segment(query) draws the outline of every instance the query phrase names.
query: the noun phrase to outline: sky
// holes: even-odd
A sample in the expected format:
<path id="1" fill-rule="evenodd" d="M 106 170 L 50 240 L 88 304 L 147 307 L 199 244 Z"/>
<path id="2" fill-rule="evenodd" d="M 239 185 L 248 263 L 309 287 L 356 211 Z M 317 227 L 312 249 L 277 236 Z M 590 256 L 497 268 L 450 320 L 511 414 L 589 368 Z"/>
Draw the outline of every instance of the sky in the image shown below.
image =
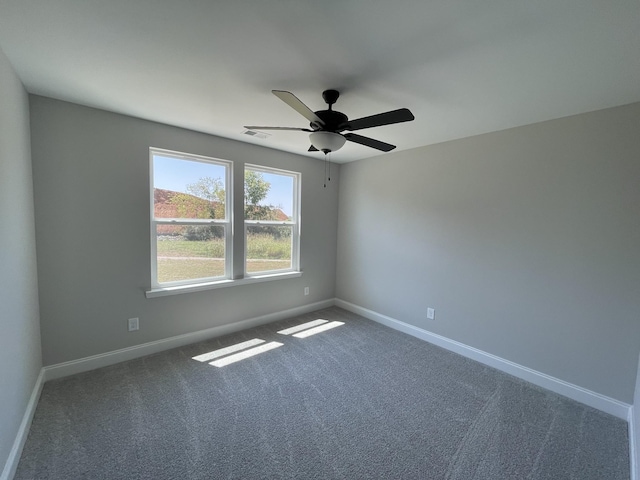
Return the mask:
<path id="1" fill-rule="evenodd" d="M 199 179 L 204 177 L 219 178 L 224 181 L 224 167 L 209 163 L 172 158 L 158 155 L 154 155 L 153 171 L 154 175 L 154 187 L 156 188 L 188 193 L 186 188 L 190 184 L 196 183 Z M 262 203 L 280 207 L 286 215 L 291 216 L 293 199 L 292 188 L 293 184 L 292 177 L 263 173 L 263 178 L 271 184 L 270 192 Z"/>

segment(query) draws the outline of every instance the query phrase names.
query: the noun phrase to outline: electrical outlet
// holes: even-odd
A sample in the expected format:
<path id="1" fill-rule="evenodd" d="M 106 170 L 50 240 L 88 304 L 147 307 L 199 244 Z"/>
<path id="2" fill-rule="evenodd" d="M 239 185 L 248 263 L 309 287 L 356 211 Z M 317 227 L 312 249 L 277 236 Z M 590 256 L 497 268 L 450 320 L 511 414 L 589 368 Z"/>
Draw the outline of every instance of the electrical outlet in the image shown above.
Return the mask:
<path id="1" fill-rule="evenodd" d="M 309 295 L 309 287 L 304 287 L 304 294 L 305 296 Z"/>
<path id="2" fill-rule="evenodd" d="M 132 318 L 128 319 L 128 331 L 135 331 L 139 330 L 139 318 L 135 317 L 137 318 Z"/>
<path id="3" fill-rule="evenodd" d="M 427 318 L 431 320 L 434 320 L 435 318 L 435 309 L 433 308 L 427 308 Z"/>

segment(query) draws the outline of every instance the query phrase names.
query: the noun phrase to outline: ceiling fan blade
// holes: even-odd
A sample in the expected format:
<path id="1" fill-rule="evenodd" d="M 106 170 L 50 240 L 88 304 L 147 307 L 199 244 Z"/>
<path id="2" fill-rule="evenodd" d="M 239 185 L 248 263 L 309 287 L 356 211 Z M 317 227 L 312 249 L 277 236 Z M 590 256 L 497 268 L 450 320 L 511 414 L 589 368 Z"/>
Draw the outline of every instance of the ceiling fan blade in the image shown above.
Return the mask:
<path id="1" fill-rule="evenodd" d="M 373 127 L 399 123 L 415 120 L 414 117 L 410 110 L 403 108 L 400 109 L 370 116 L 348 121 L 344 129 L 345 130 L 353 131 Z"/>
<path id="2" fill-rule="evenodd" d="M 315 152 L 320 151 L 312 145 L 311 145 L 308 150 L 308 152 Z"/>
<path id="3" fill-rule="evenodd" d="M 313 132 L 313 130 L 305 128 L 289 127 L 279 127 L 259 126 L 244 126 L 244 128 L 251 130 L 277 130 L 298 131 Z"/>
<path id="4" fill-rule="evenodd" d="M 287 91 L 272 90 L 272 93 L 311 122 L 312 124 L 315 123 L 319 126 L 324 126 L 324 122 L 308 107 L 292 93 Z"/>
<path id="5" fill-rule="evenodd" d="M 396 148 L 396 146 L 367 137 L 350 133 L 348 133 L 343 135 L 347 140 L 366 146 L 386 152 L 388 152 Z"/>

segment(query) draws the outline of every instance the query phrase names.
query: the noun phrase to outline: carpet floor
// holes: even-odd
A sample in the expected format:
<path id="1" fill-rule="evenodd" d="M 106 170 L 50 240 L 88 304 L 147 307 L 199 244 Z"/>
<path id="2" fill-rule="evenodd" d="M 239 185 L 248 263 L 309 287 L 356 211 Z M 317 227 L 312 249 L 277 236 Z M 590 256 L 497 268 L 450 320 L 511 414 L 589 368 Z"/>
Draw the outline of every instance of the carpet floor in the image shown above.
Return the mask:
<path id="1" fill-rule="evenodd" d="M 531 479 L 628 480 L 630 473 L 626 422 L 427 343 L 338 308 L 330 308 L 256 328 L 46 383 L 14 479 L 294 479 L 428 479 L 473 480 Z"/>

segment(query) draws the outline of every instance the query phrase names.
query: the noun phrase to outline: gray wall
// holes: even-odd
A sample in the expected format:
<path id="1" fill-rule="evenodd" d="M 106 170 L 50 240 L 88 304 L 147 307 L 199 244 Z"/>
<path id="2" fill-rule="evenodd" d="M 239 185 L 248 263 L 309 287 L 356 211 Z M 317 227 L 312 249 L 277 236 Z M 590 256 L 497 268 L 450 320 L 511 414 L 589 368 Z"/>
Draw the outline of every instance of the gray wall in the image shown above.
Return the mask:
<path id="1" fill-rule="evenodd" d="M 323 163 L 317 160 L 41 97 L 31 96 L 32 147 L 43 355 L 44 365 L 50 365 L 284 310 L 334 297 L 336 248 L 338 169 L 330 187 L 323 189 Z M 298 278 L 149 299 L 143 293 L 150 285 L 149 170 L 148 150 L 150 146 L 227 159 L 235 162 L 236 174 L 243 171 L 244 162 L 302 172 L 302 226 L 301 265 L 304 275 Z M 140 317 L 140 332 L 127 332 L 127 318 Z M 303 296 L 303 286 L 310 286 L 310 296 Z"/>
<path id="2" fill-rule="evenodd" d="M 337 297 L 572 383 L 632 404 L 640 340 L 640 103 L 624 106 L 392 154 L 344 165 L 341 171 L 338 242 Z M 436 308 L 436 321 L 426 320 L 427 306 Z"/>
<path id="3" fill-rule="evenodd" d="M 29 111 L 27 94 L 1 49 L 0 51 L 0 326 L 0 472 L 6 462 L 41 367 L 36 257 L 33 204 L 33 192 L 29 138 Z"/>

